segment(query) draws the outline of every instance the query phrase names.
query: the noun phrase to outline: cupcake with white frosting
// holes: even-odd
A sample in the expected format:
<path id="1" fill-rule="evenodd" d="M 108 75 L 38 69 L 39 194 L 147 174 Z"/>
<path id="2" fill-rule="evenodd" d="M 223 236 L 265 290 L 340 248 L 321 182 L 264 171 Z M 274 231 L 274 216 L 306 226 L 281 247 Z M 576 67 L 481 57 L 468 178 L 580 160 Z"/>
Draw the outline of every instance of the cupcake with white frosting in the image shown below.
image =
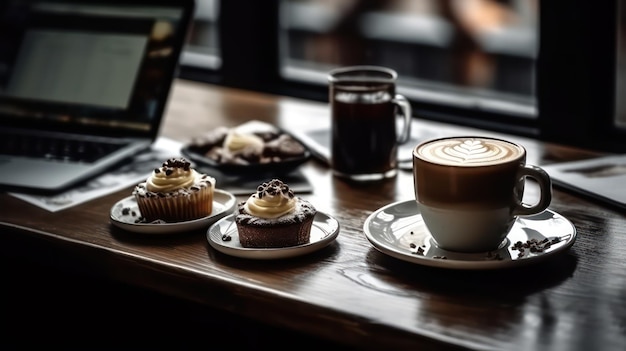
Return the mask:
<path id="1" fill-rule="evenodd" d="M 274 248 L 295 246 L 309 243 L 313 220 L 316 214 L 316 209 L 311 203 L 304 199 L 296 196 L 289 186 L 277 178 L 258 186 L 257 191 L 250 196 L 247 200 L 239 203 L 235 218 L 240 243 L 243 247 L 254 248 Z"/>
<path id="2" fill-rule="evenodd" d="M 171 158 L 163 163 L 161 167 L 155 169 L 145 182 L 140 183 L 134 188 L 133 192 L 142 216 L 146 222 L 153 222 L 159 220 L 166 222 L 177 222 L 191 220 L 205 217 L 211 214 L 213 205 L 213 198 L 216 180 L 211 176 L 197 172 L 185 158 Z"/>

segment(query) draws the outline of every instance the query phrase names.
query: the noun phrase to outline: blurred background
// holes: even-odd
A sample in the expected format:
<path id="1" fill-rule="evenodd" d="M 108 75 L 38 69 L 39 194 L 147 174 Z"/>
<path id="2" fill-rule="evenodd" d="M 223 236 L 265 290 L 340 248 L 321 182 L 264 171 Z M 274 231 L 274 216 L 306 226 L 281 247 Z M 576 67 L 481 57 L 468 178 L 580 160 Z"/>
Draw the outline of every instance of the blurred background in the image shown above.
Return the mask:
<path id="1" fill-rule="evenodd" d="M 416 116 L 491 129 L 592 147 L 607 143 L 607 149 L 626 150 L 626 35 L 626 0 L 591 1 L 539 0 L 305 0 L 244 1 L 197 0 L 195 19 L 182 59 L 182 66 L 195 72 L 184 77 L 194 79 L 212 71 L 229 78 L 200 80 L 287 95 L 324 100 L 328 71 L 339 66 L 366 64 L 391 67 L 399 73 L 398 92 L 410 98 Z M 310 94 L 316 86 L 316 95 Z"/>
<path id="2" fill-rule="evenodd" d="M 280 73 L 286 79 L 326 84 L 326 72 L 335 67 L 362 64 L 370 64 L 392 67 L 399 73 L 403 93 L 417 99 L 426 99 L 467 106 L 480 104 L 496 110 L 509 110 L 532 118 L 536 113 L 536 99 L 534 89 L 535 66 L 538 44 L 538 0 L 284 0 L 279 2 Z M 196 18 L 183 59 L 184 63 L 217 69 L 221 66 L 219 35 L 219 0 L 198 0 Z"/>

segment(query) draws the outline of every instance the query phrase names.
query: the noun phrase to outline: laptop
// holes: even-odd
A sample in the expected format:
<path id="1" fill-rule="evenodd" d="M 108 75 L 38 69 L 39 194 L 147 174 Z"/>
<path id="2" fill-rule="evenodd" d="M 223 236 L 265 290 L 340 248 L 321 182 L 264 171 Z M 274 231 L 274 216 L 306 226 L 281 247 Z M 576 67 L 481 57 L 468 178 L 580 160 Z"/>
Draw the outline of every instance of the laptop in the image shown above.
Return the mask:
<path id="1" fill-rule="evenodd" d="M 49 0 L 6 1 L 0 8 L 0 189 L 14 191 L 52 193 L 61 191 L 104 172 L 142 150 L 149 148 L 156 139 L 172 83 L 175 77 L 179 59 L 193 15 L 194 0 L 160 0 L 152 1 L 130 0 L 73 0 L 69 1 Z"/>

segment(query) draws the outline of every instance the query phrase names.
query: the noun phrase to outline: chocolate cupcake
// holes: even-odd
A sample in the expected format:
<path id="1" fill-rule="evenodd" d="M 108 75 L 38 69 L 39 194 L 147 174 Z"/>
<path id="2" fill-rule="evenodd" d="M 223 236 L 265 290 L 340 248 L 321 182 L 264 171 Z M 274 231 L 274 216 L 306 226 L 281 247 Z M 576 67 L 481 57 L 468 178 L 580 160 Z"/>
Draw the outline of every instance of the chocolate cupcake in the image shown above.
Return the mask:
<path id="1" fill-rule="evenodd" d="M 296 196 L 289 186 L 278 179 L 273 180 L 259 185 L 256 192 L 245 201 L 238 204 L 235 220 L 238 230 L 239 241 L 243 247 L 252 248 L 275 248 L 295 246 L 309 243 L 312 224 L 317 211 L 309 201 Z"/>

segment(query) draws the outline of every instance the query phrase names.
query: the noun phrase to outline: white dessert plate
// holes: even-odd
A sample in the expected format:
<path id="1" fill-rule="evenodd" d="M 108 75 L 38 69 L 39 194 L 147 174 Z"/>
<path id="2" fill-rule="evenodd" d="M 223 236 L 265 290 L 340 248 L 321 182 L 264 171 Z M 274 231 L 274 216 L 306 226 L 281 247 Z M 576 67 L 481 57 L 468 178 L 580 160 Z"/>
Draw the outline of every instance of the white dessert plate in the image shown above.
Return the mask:
<path id="1" fill-rule="evenodd" d="M 210 245 L 215 249 L 225 254 L 242 258 L 265 260 L 280 259 L 304 255 L 316 251 L 325 247 L 335 240 L 339 232 L 339 224 L 336 219 L 324 213 L 318 211 L 313 222 L 311 232 L 310 242 L 302 245 L 284 248 L 246 248 L 242 247 L 239 241 L 238 232 L 234 218 L 234 214 L 224 217 L 212 225 L 207 232 L 207 239 Z"/>
<path id="2" fill-rule="evenodd" d="M 137 222 L 141 215 L 136 201 L 133 195 L 119 201 L 111 207 L 110 215 L 111 223 L 120 228 L 128 231 L 146 234 L 167 234 L 190 231 L 208 227 L 212 224 L 226 215 L 232 213 L 236 204 L 236 197 L 230 193 L 220 189 L 215 189 L 213 199 L 213 212 L 208 216 L 194 220 L 172 223 L 158 223 Z"/>
<path id="3" fill-rule="evenodd" d="M 575 226 L 567 219 L 552 210 L 546 210 L 540 214 L 518 218 L 509 234 L 497 250 L 479 253 L 465 253 L 443 250 L 437 246 L 425 225 L 414 200 L 391 203 L 375 211 L 364 221 L 364 231 L 367 238 L 376 249 L 383 253 L 402 260 L 418 264 L 442 268 L 476 270 L 498 269 L 525 265 L 542 261 L 556 254 L 563 252 L 573 245 L 577 235 Z M 521 249 L 516 248 L 517 242 L 526 243 L 531 240 L 531 246 L 541 250 Z"/>

